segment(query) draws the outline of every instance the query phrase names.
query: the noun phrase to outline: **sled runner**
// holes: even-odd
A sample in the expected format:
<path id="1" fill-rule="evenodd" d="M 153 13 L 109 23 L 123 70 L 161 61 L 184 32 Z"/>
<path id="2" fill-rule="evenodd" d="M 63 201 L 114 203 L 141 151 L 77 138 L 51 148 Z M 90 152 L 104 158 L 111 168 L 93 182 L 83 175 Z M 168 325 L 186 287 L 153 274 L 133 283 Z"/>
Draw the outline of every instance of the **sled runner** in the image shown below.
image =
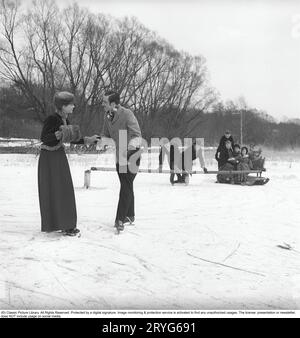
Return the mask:
<path id="1" fill-rule="evenodd" d="M 269 178 L 259 177 L 248 177 L 246 181 L 247 182 L 242 182 L 241 185 L 246 185 L 250 186 L 255 185 L 264 185 L 268 183 L 269 182 Z"/>
<path id="2" fill-rule="evenodd" d="M 240 185 L 251 186 L 260 185 L 264 185 L 268 183 L 269 182 L 269 178 L 262 177 L 258 177 L 248 176 L 245 181 L 237 181 L 231 178 L 229 178 L 221 180 L 217 177 L 217 182 L 215 183 L 231 184 Z"/>

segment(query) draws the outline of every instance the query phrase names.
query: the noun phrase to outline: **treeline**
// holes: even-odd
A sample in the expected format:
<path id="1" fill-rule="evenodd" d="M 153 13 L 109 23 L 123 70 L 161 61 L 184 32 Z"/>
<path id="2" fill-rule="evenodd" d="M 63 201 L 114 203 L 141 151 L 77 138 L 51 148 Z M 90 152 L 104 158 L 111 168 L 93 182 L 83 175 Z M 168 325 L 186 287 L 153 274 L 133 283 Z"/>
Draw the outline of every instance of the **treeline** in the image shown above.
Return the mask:
<path id="1" fill-rule="evenodd" d="M 212 112 L 208 114 L 203 114 L 203 123 L 200 123 L 197 133 L 205 138 L 206 144 L 212 145 L 216 145 L 226 129 L 230 129 L 236 142 L 240 143 L 241 119 L 241 113 L 242 115 L 243 144 L 249 145 L 251 143 L 257 144 L 278 149 L 283 148 L 292 148 L 300 147 L 300 125 L 290 121 L 282 122 L 278 123 L 274 118 L 264 112 L 248 107 L 240 107 L 240 105 L 229 101 L 227 104 L 219 103 L 213 107 Z"/>
<path id="2" fill-rule="evenodd" d="M 244 143 L 254 142 L 278 147 L 299 145 L 299 125 L 291 123 L 277 123 L 269 117 L 256 110 L 240 104 L 219 102 L 215 90 L 210 86 L 204 56 L 194 56 L 179 51 L 133 18 L 117 19 L 100 14 L 96 15 L 74 4 L 64 9 L 59 9 L 54 1 L 44 0 L 33 2 L 26 14 L 17 0 L 0 0 L 0 136 L 31 137 L 39 136 L 42 121 L 54 111 L 52 99 L 57 90 L 69 90 L 75 94 L 77 102 L 72 122 L 80 124 L 83 133 L 99 133 L 102 127 L 103 118 L 102 97 L 105 91 L 113 89 L 121 93 L 122 104 L 132 109 L 139 120 L 144 138 L 159 137 L 186 137 L 191 136 L 204 137 L 206 144 L 215 145 L 226 128 L 230 128 L 238 141 L 240 134 L 240 115 L 243 114 Z"/>
<path id="3" fill-rule="evenodd" d="M 258 110 L 245 107 L 241 107 L 237 103 L 229 102 L 225 104 L 221 103 L 213 105 L 210 112 L 194 111 L 190 111 L 182 117 L 182 121 L 177 126 L 172 120 L 172 116 L 177 113 L 171 109 L 165 112 L 162 118 L 153 123 L 152 136 L 159 137 L 172 137 L 181 135 L 195 137 L 203 137 L 207 146 L 216 146 L 221 136 L 226 129 L 230 129 L 236 141 L 240 143 L 240 119 L 242 113 L 243 139 L 243 143 L 246 144 L 254 143 L 275 148 L 293 148 L 300 147 L 300 125 L 292 121 L 287 121 L 283 123 L 277 123 L 273 118 Z M 37 116 L 35 111 L 30 105 L 19 90 L 13 87 L 4 87 L 0 89 L 0 137 L 12 137 L 39 138 L 42 124 Z M 101 122 L 99 118 L 98 124 L 91 127 L 91 132 L 100 133 L 102 120 Z M 197 115 L 197 121 L 188 122 L 189 114 L 193 116 Z"/>
<path id="4" fill-rule="evenodd" d="M 215 100 L 214 90 L 208 84 L 205 60 L 201 55 L 193 56 L 177 50 L 133 18 L 116 19 L 101 14 L 95 15 L 75 4 L 60 11 L 54 1 L 44 0 L 34 2 L 26 14 L 21 11 L 18 1 L 1 0 L 1 30 L 2 38 L 0 50 L 0 77 L 19 90 L 36 113 L 40 120 L 44 120 L 47 115 L 53 112 L 52 99 L 57 90 L 68 90 L 75 94 L 77 99 L 76 105 L 75 122 L 80 124 L 84 132 L 89 132 L 102 118 L 102 110 L 101 103 L 104 92 L 110 88 L 122 93 L 122 104 L 131 108 L 135 113 L 147 138 L 152 136 L 153 125 L 170 109 L 176 113 L 172 115 L 173 124 L 177 125 L 191 108 L 206 112 Z"/>

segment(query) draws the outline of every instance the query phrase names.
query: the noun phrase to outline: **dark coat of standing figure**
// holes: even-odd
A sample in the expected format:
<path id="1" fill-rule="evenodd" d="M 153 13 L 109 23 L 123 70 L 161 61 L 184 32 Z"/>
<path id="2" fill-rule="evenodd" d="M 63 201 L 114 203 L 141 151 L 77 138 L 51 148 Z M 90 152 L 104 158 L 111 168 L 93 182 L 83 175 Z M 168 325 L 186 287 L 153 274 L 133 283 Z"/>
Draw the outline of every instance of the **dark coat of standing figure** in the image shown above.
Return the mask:
<path id="1" fill-rule="evenodd" d="M 248 154 L 248 148 L 246 147 L 242 147 L 241 151 L 241 155 L 239 159 L 239 162 L 237 166 L 237 170 L 245 171 L 252 170 L 253 170 L 253 165 L 251 160 Z M 249 174 L 240 174 L 239 176 L 238 174 L 238 179 L 240 182 L 244 182 L 247 181 L 247 178 Z"/>
<path id="2" fill-rule="evenodd" d="M 207 172 L 201 148 L 197 147 L 196 141 L 194 138 L 190 147 L 180 152 L 179 148 L 173 144 L 170 145 L 170 150 L 168 153 L 167 149 L 162 149 L 167 146 L 161 146 L 159 156 L 159 167 L 161 171 L 163 166 L 164 157 L 167 153 L 169 164 L 170 170 L 174 170 L 176 166 L 176 168 L 180 170 L 187 171 L 187 173 L 176 173 L 177 177 L 177 181 L 174 180 L 175 173 L 171 173 L 170 178 L 170 183 L 184 183 L 189 174 L 192 170 L 193 162 L 196 158 L 199 158 L 200 164 L 205 173 Z M 177 158 L 177 162 L 175 161 Z"/>
<path id="3" fill-rule="evenodd" d="M 81 144 L 85 141 L 88 143 L 96 140 L 96 138 L 81 138 L 79 127 L 70 125 L 67 116 L 72 113 L 75 106 L 73 94 L 66 92 L 60 92 L 55 95 L 54 102 L 57 112 L 46 119 L 44 123 L 41 135 L 42 145 L 38 165 L 38 186 L 40 207 L 41 219 L 41 232 L 51 232 L 60 230 L 69 235 L 73 235 L 80 231 L 77 228 L 77 216 L 75 198 L 73 184 L 69 166 L 65 152 L 63 142 L 69 142 Z"/>
<path id="4" fill-rule="evenodd" d="M 228 140 L 225 143 L 225 149 L 222 148 L 221 152 L 220 150 L 220 154 L 218 162 L 218 166 L 220 171 L 230 171 L 234 170 L 237 163 L 237 159 L 234 158 L 233 151 L 231 146 L 231 142 L 232 141 Z M 234 177 L 230 174 L 218 174 L 217 177 L 218 182 L 223 182 L 221 183 L 228 182 L 233 182 Z"/>
<path id="5" fill-rule="evenodd" d="M 140 163 L 139 152 L 141 145 L 141 131 L 137 119 L 131 110 L 125 108 L 120 105 L 120 97 L 118 93 L 112 91 L 104 94 L 103 103 L 106 113 L 104 117 L 104 122 L 102 134 L 102 142 L 105 143 L 104 137 L 111 138 L 115 142 L 116 150 L 116 167 L 120 183 L 120 188 L 119 199 L 115 221 L 115 227 L 119 230 L 124 230 L 124 223 L 128 222 L 133 223 L 135 218 L 135 211 L 133 183 L 136 176 L 138 167 Z M 125 140 L 120 139 L 120 131 L 126 134 L 126 144 L 124 144 Z M 136 160 L 134 171 L 131 165 L 130 160 L 134 157 Z M 129 163 L 124 166 L 121 162 L 121 157 Z"/>
<path id="6" fill-rule="evenodd" d="M 179 167 L 178 163 L 175 164 L 175 157 L 179 163 L 180 161 L 181 163 L 182 155 L 177 145 L 171 144 L 169 146 L 169 151 L 167 150 L 166 145 L 160 147 L 159 160 L 159 166 L 160 170 L 162 170 L 164 159 L 164 158 L 167 154 L 168 164 L 169 162 L 169 167 L 171 171 L 175 170 L 175 168 L 181 170 L 180 165 Z M 174 181 L 175 174 L 173 171 L 170 175 L 170 181 L 173 185 L 174 182 L 180 182 L 182 181 L 182 177 L 180 173 L 176 173 L 177 177 L 177 181 Z"/>
<path id="7" fill-rule="evenodd" d="M 219 155 L 218 162 L 218 166 L 220 170 L 224 170 L 223 168 L 225 164 L 230 163 L 232 162 L 228 162 L 229 159 L 234 157 L 233 152 L 233 151 L 230 144 L 228 142 L 228 148 L 225 147 L 225 148 L 221 150 Z"/>
<path id="8" fill-rule="evenodd" d="M 224 153 L 226 153 L 226 142 L 229 141 L 231 142 L 231 146 L 233 149 L 234 144 L 234 140 L 229 130 L 226 130 L 225 134 L 221 137 L 215 156 L 215 158 L 218 162 L 218 167 L 220 170 L 220 167 L 224 165 L 227 162 L 225 161 L 224 163 Z"/>

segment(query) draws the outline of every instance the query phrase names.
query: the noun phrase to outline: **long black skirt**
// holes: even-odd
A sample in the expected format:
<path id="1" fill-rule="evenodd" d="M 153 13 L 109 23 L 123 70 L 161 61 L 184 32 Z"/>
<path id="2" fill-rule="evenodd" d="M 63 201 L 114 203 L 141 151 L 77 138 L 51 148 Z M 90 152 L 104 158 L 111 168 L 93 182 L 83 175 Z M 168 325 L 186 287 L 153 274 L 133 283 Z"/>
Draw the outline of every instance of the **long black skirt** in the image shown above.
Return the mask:
<path id="1" fill-rule="evenodd" d="M 63 146 L 59 149 L 54 151 L 41 150 L 38 166 L 38 181 L 39 197 L 41 217 L 41 229 L 43 232 L 47 232 L 72 229 L 76 228 L 77 220 L 77 216 L 74 189 L 68 161 Z"/>

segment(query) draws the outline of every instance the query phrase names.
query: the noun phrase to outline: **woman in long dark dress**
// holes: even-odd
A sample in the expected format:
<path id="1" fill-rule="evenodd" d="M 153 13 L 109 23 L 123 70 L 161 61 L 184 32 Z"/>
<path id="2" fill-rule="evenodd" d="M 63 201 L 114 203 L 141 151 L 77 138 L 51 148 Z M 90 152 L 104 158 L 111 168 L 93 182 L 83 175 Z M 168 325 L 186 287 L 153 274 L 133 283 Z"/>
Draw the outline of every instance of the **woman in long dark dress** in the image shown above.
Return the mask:
<path id="1" fill-rule="evenodd" d="M 74 95 L 68 92 L 60 92 L 55 95 L 54 102 L 56 113 L 50 116 L 45 120 L 41 135 L 42 144 L 38 167 L 38 184 L 41 219 L 41 231 L 46 232 L 61 231 L 65 234 L 71 236 L 75 235 L 80 231 L 77 228 L 77 216 L 74 189 L 68 161 L 65 152 L 63 142 L 69 142 L 79 144 L 96 142 L 98 135 L 82 138 L 78 126 L 71 126 L 67 118 L 74 111 Z"/>

